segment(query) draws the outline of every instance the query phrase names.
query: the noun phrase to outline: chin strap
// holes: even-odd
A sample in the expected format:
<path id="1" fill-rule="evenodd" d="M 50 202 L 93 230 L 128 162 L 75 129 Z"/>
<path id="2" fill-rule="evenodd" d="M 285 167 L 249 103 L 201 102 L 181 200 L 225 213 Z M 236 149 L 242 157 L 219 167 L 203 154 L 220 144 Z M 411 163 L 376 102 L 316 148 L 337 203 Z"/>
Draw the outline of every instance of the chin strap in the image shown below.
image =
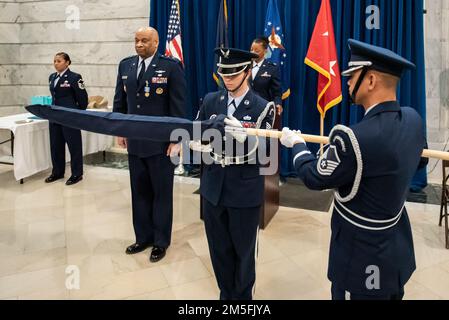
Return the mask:
<path id="1" fill-rule="evenodd" d="M 223 84 L 225 88 L 228 92 L 233 93 L 237 92 L 242 86 L 246 80 L 247 78 L 247 76 L 245 76 L 238 87 L 236 89 L 232 90 L 232 91 L 228 89 L 224 83 Z M 243 72 L 247 71 L 245 72 L 247 73 L 248 71 L 247 70 L 248 66 L 246 66 Z"/>
<path id="2" fill-rule="evenodd" d="M 356 104 L 356 96 L 359 89 L 366 75 L 370 68 L 364 67 L 359 77 L 352 93 L 350 96 L 350 99 L 352 104 Z"/>

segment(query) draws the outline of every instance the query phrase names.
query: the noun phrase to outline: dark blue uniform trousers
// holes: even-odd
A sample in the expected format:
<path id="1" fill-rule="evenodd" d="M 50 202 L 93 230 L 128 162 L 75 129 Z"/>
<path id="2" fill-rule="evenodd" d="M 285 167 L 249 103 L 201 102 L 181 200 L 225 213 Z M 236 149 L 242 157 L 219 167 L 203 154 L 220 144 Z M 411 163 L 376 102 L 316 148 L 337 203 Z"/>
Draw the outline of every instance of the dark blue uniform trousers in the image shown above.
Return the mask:
<path id="1" fill-rule="evenodd" d="M 368 295 L 354 294 L 350 293 L 350 300 L 359 301 L 381 300 L 382 301 L 399 301 L 403 299 L 404 295 L 404 291 L 402 288 L 401 292 L 395 294 L 387 295 Z M 345 290 L 340 288 L 336 285 L 332 283 L 332 300 L 339 301 L 347 300 L 346 299 L 346 292 Z"/>
<path id="2" fill-rule="evenodd" d="M 257 243 L 257 237 L 260 214 L 260 207 L 243 209 L 228 208 L 219 206 L 218 207 L 203 199 L 203 208 L 205 227 L 209 245 L 210 254 L 220 293 L 220 300 L 252 300 L 252 295 L 256 277 L 255 270 Z"/>
<path id="3" fill-rule="evenodd" d="M 51 151 L 52 165 L 53 165 L 52 174 L 56 176 L 64 176 L 66 163 L 65 155 L 66 153 L 65 145 L 67 142 L 71 157 L 71 172 L 73 176 L 83 176 L 83 166 L 82 143 L 81 131 L 77 129 L 68 128 L 55 123 L 50 122 L 49 127 Z"/>
<path id="4" fill-rule="evenodd" d="M 174 167 L 169 157 L 165 155 L 158 155 L 146 158 L 142 158 L 129 154 L 129 164 L 131 183 L 132 199 L 133 221 L 134 229 L 137 243 L 141 244 L 145 243 L 164 248 L 168 248 L 171 242 L 172 225 L 173 217 L 173 201 Z"/>

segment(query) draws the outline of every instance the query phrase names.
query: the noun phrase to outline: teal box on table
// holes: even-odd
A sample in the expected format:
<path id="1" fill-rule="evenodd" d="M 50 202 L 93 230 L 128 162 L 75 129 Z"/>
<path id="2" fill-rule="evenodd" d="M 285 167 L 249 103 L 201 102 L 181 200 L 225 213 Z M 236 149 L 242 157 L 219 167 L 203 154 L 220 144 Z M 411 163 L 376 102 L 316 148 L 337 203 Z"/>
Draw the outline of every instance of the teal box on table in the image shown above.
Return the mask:
<path id="1" fill-rule="evenodd" d="M 31 105 L 52 105 L 52 97 L 50 96 L 32 96 L 31 99 Z"/>

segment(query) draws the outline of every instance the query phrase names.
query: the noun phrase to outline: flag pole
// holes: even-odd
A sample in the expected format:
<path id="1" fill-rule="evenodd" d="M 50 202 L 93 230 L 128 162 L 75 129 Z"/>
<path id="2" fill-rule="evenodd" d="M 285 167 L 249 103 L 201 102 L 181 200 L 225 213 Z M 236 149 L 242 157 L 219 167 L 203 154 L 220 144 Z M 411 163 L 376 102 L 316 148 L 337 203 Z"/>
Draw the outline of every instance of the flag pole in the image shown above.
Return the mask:
<path id="1" fill-rule="evenodd" d="M 324 116 L 325 115 L 321 114 L 320 119 L 320 136 L 323 137 L 324 137 Z M 320 145 L 320 156 L 324 155 L 323 154 L 323 151 L 324 145 L 322 142 Z"/>
<path id="2" fill-rule="evenodd" d="M 279 131 L 273 130 L 265 130 L 259 129 L 226 127 L 225 131 L 230 133 L 233 132 L 240 132 L 245 133 L 249 136 L 263 137 L 268 138 L 281 139 L 283 133 Z M 449 152 L 440 151 L 436 150 L 425 149 L 423 152 L 422 157 L 432 159 L 437 159 L 442 160 L 449 161 Z M 307 143 L 320 144 L 329 144 L 329 137 L 312 135 L 302 133 L 297 135 L 301 136 Z"/>

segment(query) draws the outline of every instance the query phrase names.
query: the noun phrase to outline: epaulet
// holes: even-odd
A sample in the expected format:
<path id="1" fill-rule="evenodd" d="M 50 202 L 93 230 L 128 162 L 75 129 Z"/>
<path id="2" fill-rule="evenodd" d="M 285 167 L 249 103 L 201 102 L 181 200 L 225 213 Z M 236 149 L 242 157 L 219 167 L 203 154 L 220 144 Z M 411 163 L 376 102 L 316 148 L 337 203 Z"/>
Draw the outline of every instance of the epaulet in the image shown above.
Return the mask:
<path id="1" fill-rule="evenodd" d="M 273 66 L 277 66 L 277 64 L 271 61 L 267 61 L 267 64 Z"/>
<path id="2" fill-rule="evenodd" d="M 125 58 L 121 60 L 121 62 L 125 62 L 130 60 L 134 58 L 136 58 L 135 54 L 134 56 L 130 56 Z"/>
<path id="3" fill-rule="evenodd" d="M 170 62 L 178 63 L 176 64 L 181 64 L 181 61 L 178 59 L 171 56 L 160 55 L 159 59 L 171 61 Z"/>

